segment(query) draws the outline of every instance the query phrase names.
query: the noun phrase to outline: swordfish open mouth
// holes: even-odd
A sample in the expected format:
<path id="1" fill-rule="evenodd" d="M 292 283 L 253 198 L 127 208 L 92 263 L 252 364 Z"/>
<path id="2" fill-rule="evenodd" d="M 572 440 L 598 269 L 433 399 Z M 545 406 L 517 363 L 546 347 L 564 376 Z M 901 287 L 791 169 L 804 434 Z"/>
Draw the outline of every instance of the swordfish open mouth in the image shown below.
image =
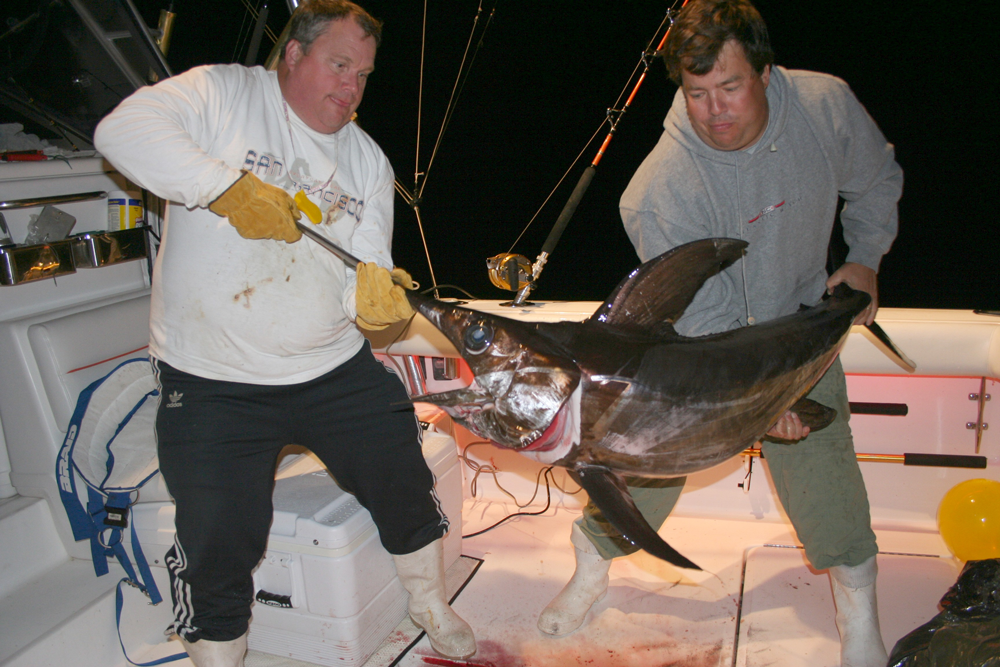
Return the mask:
<path id="1" fill-rule="evenodd" d="M 562 406 L 548 426 L 534 439 L 529 441 L 518 451 L 522 453 L 532 453 L 553 452 L 564 447 L 568 448 L 573 445 L 572 430 L 573 412 L 571 404 L 573 400 L 573 396 Z M 575 432 L 579 433 L 579 420 L 577 419 Z"/>
<path id="2" fill-rule="evenodd" d="M 503 426 L 505 420 L 497 408 L 497 401 L 474 381 L 469 387 L 435 394 L 429 394 L 413 397 L 413 401 L 432 403 L 446 411 L 449 415 L 477 436 L 489 441 L 496 446 L 525 454 L 543 463 L 552 463 L 565 457 L 580 440 L 580 398 L 582 393 L 578 387 L 558 409 L 554 416 L 544 428 L 513 433 Z"/>

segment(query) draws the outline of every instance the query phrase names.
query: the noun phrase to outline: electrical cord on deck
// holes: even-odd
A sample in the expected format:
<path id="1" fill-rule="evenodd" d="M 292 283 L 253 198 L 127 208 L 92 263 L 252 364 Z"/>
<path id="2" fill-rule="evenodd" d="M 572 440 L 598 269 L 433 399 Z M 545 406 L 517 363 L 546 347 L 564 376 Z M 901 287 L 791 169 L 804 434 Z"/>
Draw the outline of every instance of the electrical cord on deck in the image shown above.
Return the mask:
<path id="1" fill-rule="evenodd" d="M 550 483 L 565 494 L 574 495 L 580 492 L 582 488 L 572 491 L 565 490 L 556 480 L 553 473 L 554 466 L 549 466 L 540 470 L 536 476 L 536 483 L 535 490 L 530 499 L 523 504 L 518 502 L 515 496 L 504 488 L 500 483 L 495 474 L 501 470 L 490 464 L 481 464 L 468 458 L 467 451 L 475 445 L 491 444 L 486 441 L 469 443 L 459 456 L 475 473 L 470 485 L 471 494 L 475 497 L 478 478 L 481 472 L 492 474 L 495 482 L 500 491 L 510 497 L 519 509 L 529 506 L 538 495 L 541 484 L 541 478 L 545 478 L 546 500 L 545 507 L 536 512 L 519 512 L 510 514 L 488 527 L 474 533 L 462 535 L 462 539 L 471 538 L 483 534 L 511 519 L 520 516 L 536 516 L 544 514 L 551 506 L 551 490 Z"/>

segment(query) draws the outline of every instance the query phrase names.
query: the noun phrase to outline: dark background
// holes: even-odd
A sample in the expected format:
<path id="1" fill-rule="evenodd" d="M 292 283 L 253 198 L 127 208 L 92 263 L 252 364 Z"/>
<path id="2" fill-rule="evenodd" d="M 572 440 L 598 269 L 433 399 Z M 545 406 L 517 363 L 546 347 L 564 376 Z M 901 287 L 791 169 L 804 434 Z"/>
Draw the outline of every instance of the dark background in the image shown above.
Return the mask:
<path id="1" fill-rule="evenodd" d="M 419 169 L 416 164 L 424 2 L 416 0 L 369 0 L 361 4 L 385 23 L 383 43 L 357 120 L 386 151 L 401 183 L 412 192 L 415 171 L 428 171 L 421 210 L 426 242 L 438 283 L 457 284 L 480 298 L 508 298 L 488 282 L 485 259 L 508 250 L 535 259 L 554 221 L 608 130 L 605 124 L 592 145 L 586 146 L 622 93 L 632 89 L 629 79 L 670 4 L 659 0 L 581 1 L 484 0 L 469 58 L 476 56 L 432 166 L 428 164 L 480 5 L 478 0 L 430 0 L 427 14 Z M 898 240 L 880 268 L 881 301 L 883 306 L 1000 310 L 1000 276 L 994 208 L 998 175 L 986 152 L 997 148 L 996 85 L 986 40 L 993 21 L 971 6 L 921 2 L 807 3 L 791 0 L 758 0 L 780 65 L 827 72 L 845 79 L 894 145 L 905 174 Z M 618 219 L 617 202 L 632 173 L 657 140 L 674 91 L 658 58 L 600 163 L 596 177 L 544 271 L 533 298 L 601 300 L 638 261 Z M 252 22 L 242 1 L 175 0 L 176 28 L 168 60 L 175 73 L 202 63 L 244 61 Z M 394 259 L 427 286 L 431 275 L 414 212 L 397 197 Z M 270 0 L 268 26 L 276 36 L 288 20 L 286 0 Z M 136 0 L 151 27 L 168 1 Z M 544 201 L 582 150 L 582 158 L 543 208 Z M 257 62 L 263 62 L 274 43 L 265 38 Z M 519 235 L 541 207 L 537 217 L 518 242 Z M 480 46 L 478 39 L 495 8 Z"/>

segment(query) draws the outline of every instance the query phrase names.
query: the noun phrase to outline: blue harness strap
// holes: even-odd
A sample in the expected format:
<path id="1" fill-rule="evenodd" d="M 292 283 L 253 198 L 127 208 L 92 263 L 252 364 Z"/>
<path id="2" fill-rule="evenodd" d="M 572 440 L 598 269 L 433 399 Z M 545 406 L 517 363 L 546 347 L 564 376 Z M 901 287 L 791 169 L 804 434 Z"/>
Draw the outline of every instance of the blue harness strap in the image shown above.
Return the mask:
<path id="1" fill-rule="evenodd" d="M 149 364 L 145 359 L 131 359 L 119 365 L 107 375 L 93 382 L 81 392 L 57 460 L 56 471 L 61 499 L 66 510 L 74 538 L 78 541 L 89 538 L 96 576 L 102 576 L 109 572 L 108 557 L 116 558 L 125 571 L 131 583 L 148 595 L 152 604 L 158 604 L 162 599 L 141 548 L 132 518 L 133 495 L 159 471 L 154 471 L 130 488 L 111 488 L 106 486 L 115 464 L 112 446 L 118 436 L 139 410 L 150 400 L 159 396 L 158 390 L 154 389 L 145 393 L 119 422 L 114 434 L 106 444 L 106 473 L 101 481 L 88 479 L 75 462 L 73 456 L 91 400 L 98 389 L 106 380 L 129 364 L 138 363 Z M 77 476 L 84 481 L 87 489 L 87 505 L 85 509 L 80 499 Z M 131 525 L 131 559 L 124 543 L 123 527 Z"/>
<path id="2" fill-rule="evenodd" d="M 137 663 L 129 657 L 121 636 L 121 615 L 123 607 L 123 603 L 122 584 L 136 585 L 134 581 L 127 578 L 122 578 L 119 582 L 116 588 L 116 623 L 118 634 L 119 642 L 127 661 L 131 664 L 141 667 L 150 667 L 175 661 L 188 657 L 187 652 L 182 652 L 147 662 Z"/>

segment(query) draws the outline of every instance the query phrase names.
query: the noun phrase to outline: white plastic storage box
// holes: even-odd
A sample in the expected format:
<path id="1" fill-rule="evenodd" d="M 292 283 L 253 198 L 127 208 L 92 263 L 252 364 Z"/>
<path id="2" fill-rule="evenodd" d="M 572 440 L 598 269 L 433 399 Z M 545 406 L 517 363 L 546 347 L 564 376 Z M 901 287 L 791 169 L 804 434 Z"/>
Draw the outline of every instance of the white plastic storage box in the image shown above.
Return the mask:
<path id="1" fill-rule="evenodd" d="M 265 557 L 254 574 L 256 597 L 248 640 L 250 649 L 322 665 L 348 667 L 362 664 L 406 616 L 408 597 L 397 577 L 391 555 L 383 549 L 370 515 L 352 495 L 340 489 L 314 459 L 305 456 L 280 472 L 274 491 L 274 520 Z M 455 442 L 449 434 L 431 424 L 424 433 L 423 452 L 436 479 L 437 494 L 452 526 L 444 545 L 446 570 L 461 554 L 462 483 Z"/>
<path id="2" fill-rule="evenodd" d="M 362 664 L 407 614 L 408 596 L 397 579 L 392 558 L 383 548 L 368 511 L 360 506 L 354 496 L 340 489 L 315 457 L 310 454 L 284 460 L 278 472 L 273 498 L 274 516 L 267 551 L 254 576 L 256 596 L 248 642 L 251 649 L 323 665 L 350 667 Z M 419 419 L 424 423 L 423 453 L 436 480 L 436 491 L 452 527 L 444 542 L 445 569 L 461 555 L 462 501 L 462 479 L 450 417 L 435 406 L 419 403 L 415 405 Z M 165 554 L 174 543 L 174 506 L 172 502 L 149 502 L 133 506 L 133 523 L 149 565 L 163 567 Z M 130 542 L 130 531 L 126 531 L 125 539 Z"/>

